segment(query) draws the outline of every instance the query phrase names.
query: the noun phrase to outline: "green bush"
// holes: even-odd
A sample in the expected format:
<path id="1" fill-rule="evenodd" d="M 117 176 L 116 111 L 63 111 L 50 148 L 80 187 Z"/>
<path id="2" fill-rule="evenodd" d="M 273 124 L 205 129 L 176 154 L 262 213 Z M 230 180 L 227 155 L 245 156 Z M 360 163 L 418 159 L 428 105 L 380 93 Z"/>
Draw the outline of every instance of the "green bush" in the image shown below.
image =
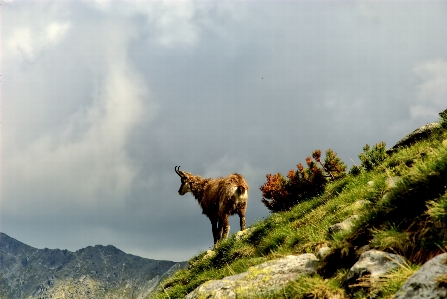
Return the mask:
<path id="1" fill-rule="evenodd" d="M 373 169 L 386 159 L 387 156 L 386 151 L 386 146 L 385 142 L 381 141 L 383 142 L 377 143 L 371 148 L 367 143 L 363 149 L 363 153 L 359 154 L 359 156 L 358 156 L 361 161 L 361 165 L 365 170 L 369 171 Z"/>
<path id="2" fill-rule="evenodd" d="M 362 168 L 360 166 L 354 165 L 353 165 L 350 170 L 349 173 L 350 174 L 354 176 L 359 175 L 361 172 Z"/>
<path id="3" fill-rule="evenodd" d="M 441 118 L 440 124 L 442 128 L 447 129 L 447 109 L 445 109 L 445 110 L 439 113 L 439 114 Z"/>

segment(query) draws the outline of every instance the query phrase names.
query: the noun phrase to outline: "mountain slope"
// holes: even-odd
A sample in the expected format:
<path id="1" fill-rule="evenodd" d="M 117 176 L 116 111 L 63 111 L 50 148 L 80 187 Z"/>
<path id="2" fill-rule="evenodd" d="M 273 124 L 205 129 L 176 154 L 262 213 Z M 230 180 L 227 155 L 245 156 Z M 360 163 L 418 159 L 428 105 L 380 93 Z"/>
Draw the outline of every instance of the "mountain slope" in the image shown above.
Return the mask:
<path id="1" fill-rule="evenodd" d="M 245 237 L 232 235 L 212 252 L 203 252 L 190 260 L 188 269 L 178 271 L 175 275 L 162 283 L 155 298 L 183 298 L 207 281 L 220 279 L 247 271 L 250 267 L 291 254 L 317 253 L 321 249 L 327 247 L 331 250 L 321 261 L 317 274 L 294 281 L 274 294 L 266 295 L 261 298 L 391 298 L 409 277 L 424 263 L 433 257 L 447 250 L 447 116 L 443 123 L 425 127 L 431 131 L 420 135 L 417 130 L 407 136 L 408 144 L 393 147 L 385 159 L 370 170 L 364 169 L 350 173 L 346 177 L 328 184 L 323 194 L 303 201 L 288 211 L 275 213 L 266 219 L 251 226 Z M 360 295 L 354 292 L 353 284 L 346 279 L 348 271 L 366 250 L 377 250 L 402 255 L 410 262 L 371 285 Z M 330 227 L 353 216 L 358 219 L 349 230 L 332 233 Z M 253 293 L 250 298 L 258 298 Z"/>
<path id="2" fill-rule="evenodd" d="M 10 237 L 4 233 L 0 233 L 0 267 L 1 271 L 0 284 L 0 297 L 4 299 L 41 298 L 55 298 L 60 296 L 67 298 L 137 298 L 147 296 L 158 284 L 160 279 L 185 266 L 185 263 L 180 263 L 147 259 L 125 253 L 111 245 L 89 247 L 73 252 L 67 250 L 51 249 L 36 249 Z"/>

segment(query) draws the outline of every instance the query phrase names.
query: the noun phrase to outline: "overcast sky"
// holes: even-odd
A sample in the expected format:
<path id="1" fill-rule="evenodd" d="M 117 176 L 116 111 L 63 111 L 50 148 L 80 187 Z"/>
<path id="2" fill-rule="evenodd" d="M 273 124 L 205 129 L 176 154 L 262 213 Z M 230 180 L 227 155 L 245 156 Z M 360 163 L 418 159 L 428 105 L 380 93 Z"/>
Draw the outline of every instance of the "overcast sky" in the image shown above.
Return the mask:
<path id="1" fill-rule="evenodd" d="M 413 130 L 439 118 L 438 113 L 447 107 L 447 3 L 440 1 L 166 1 L 4 1 L 2 5 L 1 126 L 1 231 L 33 247 L 75 250 L 92 245 L 114 245 L 125 252 L 149 258 L 182 261 L 212 246 L 211 226 L 192 195 L 178 196 L 180 180 L 174 170 L 176 165 L 189 172 L 207 177 L 224 176 L 237 171 L 245 176 L 250 187 L 247 221 L 248 226 L 268 216 L 270 212 L 262 205 L 260 188 L 267 173 L 286 173 L 317 149 L 333 149 L 348 165 L 359 164 L 358 155 L 366 143 L 386 142 L 389 147 Z M 239 230 L 237 215 L 231 218 L 231 234 Z"/>

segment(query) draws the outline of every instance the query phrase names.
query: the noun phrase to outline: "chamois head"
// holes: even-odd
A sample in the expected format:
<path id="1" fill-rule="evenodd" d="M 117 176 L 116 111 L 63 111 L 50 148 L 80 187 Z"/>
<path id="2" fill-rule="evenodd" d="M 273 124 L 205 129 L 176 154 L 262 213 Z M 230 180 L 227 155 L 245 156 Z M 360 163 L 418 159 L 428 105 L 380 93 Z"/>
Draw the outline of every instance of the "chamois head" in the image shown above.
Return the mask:
<path id="1" fill-rule="evenodd" d="M 175 172 L 180 176 L 181 180 L 181 185 L 178 192 L 180 194 L 178 195 L 183 195 L 190 191 L 189 176 L 190 174 L 186 172 L 180 170 L 180 166 L 176 166 L 175 168 Z"/>

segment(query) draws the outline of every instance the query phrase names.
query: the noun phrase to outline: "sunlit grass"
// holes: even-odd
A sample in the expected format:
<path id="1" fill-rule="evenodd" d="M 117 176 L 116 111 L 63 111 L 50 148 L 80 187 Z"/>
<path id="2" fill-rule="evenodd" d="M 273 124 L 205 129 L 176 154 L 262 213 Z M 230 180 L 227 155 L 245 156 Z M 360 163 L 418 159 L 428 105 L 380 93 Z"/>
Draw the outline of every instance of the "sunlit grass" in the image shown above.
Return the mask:
<path id="1" fill-rule="evenodd" d="M 427 205 L 428 209 L 426 213 L 430 216 L 433 221 L 440 223 L 446 223 L 447 221 L 447 194 L 446 192 L 443 196 L 436 200 L 434 200 L 427 202 Z"/>
<path id="2" fill-rule="evenodd" d="M 407 279 L 417 271 L 420 267 L 419 265 L 415 265 L 406 263 L 400 265 L 400 267 L 390 273 L 381 276 L 371 281 L 368 277 L 364 277 L 363 281 L 368 288 L 365 296 L 365 293 L 362 295 L 366 298 L 370 298 L 385 299 L 392 298 L 395 293 L 400 289 Z"/>
<path id="3" fill-rule="evenodd" d="M 413 243 L 410 239 L 410 233 L 403 231 L 399 231 L 398 227 L 392 226 L 388 229 L 381 230 L 379 229 L 373 229 L 372 232 L 373 237 L 369 245 L 376 249 L 381 250 L 387 250 L 392 251 L 399 254 L 403 254 L 407 253 L 409 249 L 413 247 Z"/>
<path id="4" fill-rule="evenodd" d="M 252 224 L 253 231 L 247 238 L 238 241 L 232 236 L 218 246 L 213 257 L 205 258 L 205 251 L 190 259 L 190 269 L 178 271 L 174 276 L 163 282 L 155 298 L 182 298 L 201 284 L 206 281 L 244 272 L 250 267 L 288 254 L 315 253 L 323 246 L 331 246 L 333 256 L 322 262 L 320 270 L 325 276 L 315 275 L 298 279 L 280 290 L 261 296 L 265 298 L 361 298 L 391 298 L 409 276 L 416 271 L 420 264 L 431 256 L 447 250 L 447 199 L 445 183 L 447 179 L 447 147 L 441 143 L 447 139 L 447 131 L 440 131 L 431 138 L 421 141 L 410 147 L 399 150 L 372 171 L 362 171 L 356 175 L 349 175 L 337 181 L 329 183 L 322 195 L 300 203 L 289 211 L 271 214 L 266 220 Z M 343 283 L 343 278 L 350 266 L 355 260 L 357 248 L 368 244 L 372 248 L 405 255 L 413 264 L 404 265 L 395 271 L 380 278 L 370 287 L 368 295 L 350 295 Z M 329 236 L 328 229 L 331 225 L 344 220 L 354 214 L 360 216 L 352 229 Z M 395 176 L 402 178 L 395 187 L 388 187 L 385 180 Z M 336 264 L 332 270 L 324 271 L 329 263 Z"/>

